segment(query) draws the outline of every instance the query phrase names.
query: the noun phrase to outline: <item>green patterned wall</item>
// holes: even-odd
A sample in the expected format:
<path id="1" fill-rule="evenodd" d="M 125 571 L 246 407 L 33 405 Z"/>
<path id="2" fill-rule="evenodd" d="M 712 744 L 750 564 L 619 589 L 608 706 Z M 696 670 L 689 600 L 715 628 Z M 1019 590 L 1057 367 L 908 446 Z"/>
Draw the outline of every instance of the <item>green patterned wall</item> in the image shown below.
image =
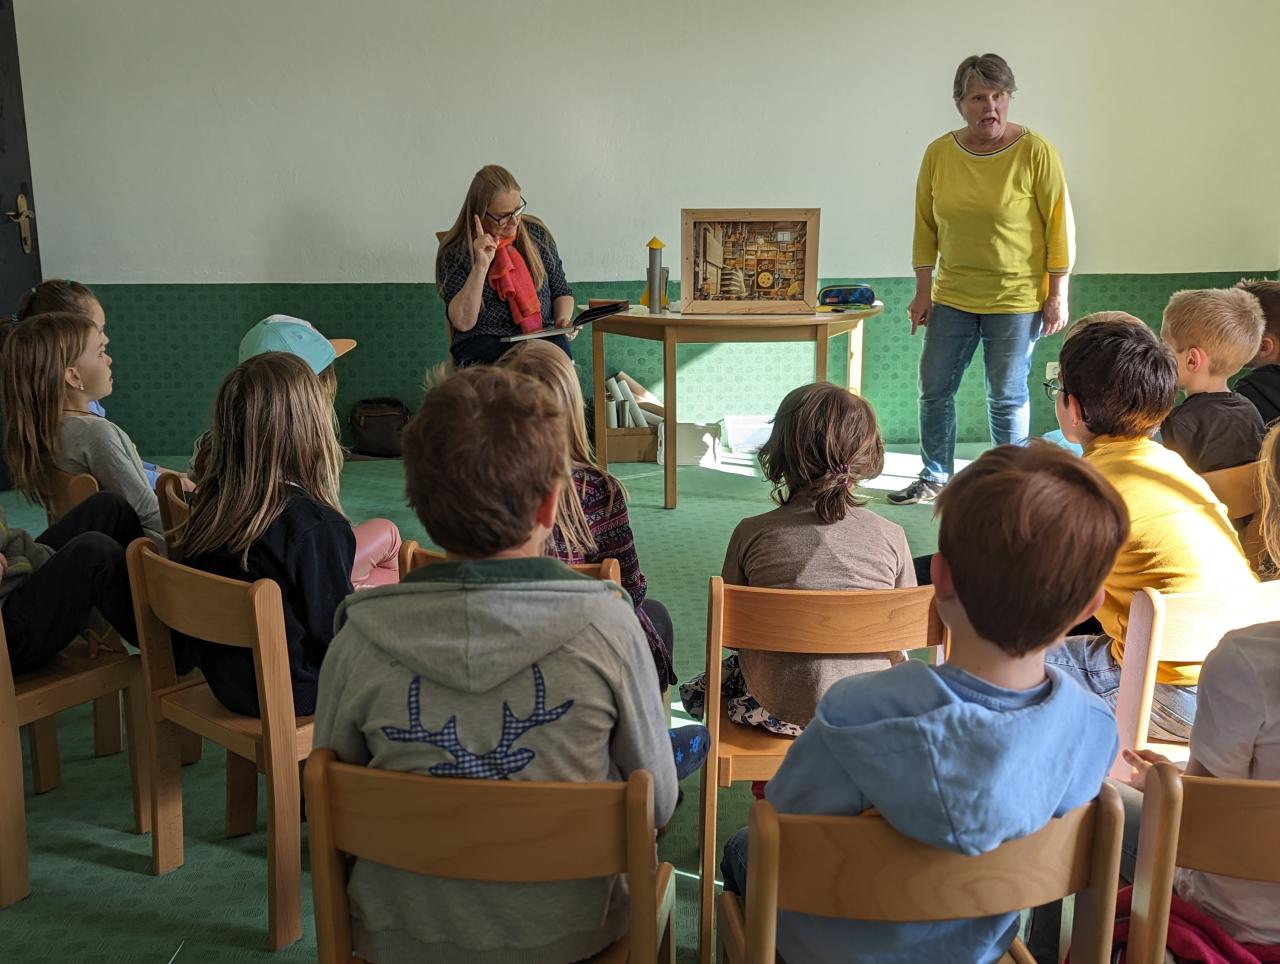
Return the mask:
<path id="1" fill-rule="evenodd" d="M 144 453 L 185 452 L 206 424 L 209 404 L 220 378 L 234 365 L 239 337 L 257 320 L 277 311 L 308 319 L 328 335 L 357 338 L 361 346 L 340 361 L 339 410 L 345 413 L 357 398 L 394 394 L 416 406 L 425 369 L 446 358 L 446 321 L 433 284 L 301 284 L 95 285 L 106 310 L 117 388 L 107 404 L 111 417 L 129 432 Z M 813 348 L 806 344 L 683 346 L 679 349 L 680 419 L 713 421 L 727 414 L 771 414 L 786 391 L 813 378 Z M 914 289 L 911 278 L 868 279 L 886 306 L 883 314 L 868 323 L 864 343 L 863 392 L 877 409 L 885 438 L 892 442 L 913 442 L 917 437 L 916 372 L 922 337 L 910 337 L 904 309 Z M 1227 286 L 1244 276 L 1274 276 L 1274 272 L 1236 271 L 1198 274 L 1077 276 L 1071 284 L 1072 317 L 1103 309 L 1124 309 L 1155 325 L 1171 293 L 1182 288 Z M 610 336 L 605 341 L 609 373 L 622 369 L 662 395 L 660 344 Z M 988 437 L 980 350 L 958 396 L 959 439 L 975 441 Z M 642 282 L 574 283 L 576 298 L 638 297 Z M 1032 390 L 1033 429 L 1040 433 L 1053 427 L 1052 409 L 1041 391 Z M 1032 373 L 1033 387 L 1043 378 L 1044 363 L 1055 359 L 1061 334 L 1037 346 Z M 845 338 L 833 340 L 830 365 L 833 381 L 845 377 Z M 574 343 L 575 353 L 589 386 L 590 342 L 586 334 Z"/>

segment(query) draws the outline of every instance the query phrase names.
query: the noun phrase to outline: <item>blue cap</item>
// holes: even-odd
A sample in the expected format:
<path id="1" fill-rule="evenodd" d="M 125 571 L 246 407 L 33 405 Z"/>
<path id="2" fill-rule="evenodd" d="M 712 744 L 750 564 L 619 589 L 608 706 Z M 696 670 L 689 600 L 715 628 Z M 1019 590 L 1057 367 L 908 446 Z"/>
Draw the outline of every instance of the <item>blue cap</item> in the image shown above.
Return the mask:
<path id="1" fill-rule="evenodd" d="M 305 360 L 317 375 L 324 371 L 333 361 L 356 346 L 356 341 L 349 339 L 327 339 L 307 321 L 286 315 L 277 314 L 268 317 L 256 324 L 240 341 L 238 361 L 242 362 L 260 354 L 277 351 L 290 353 Z"/>

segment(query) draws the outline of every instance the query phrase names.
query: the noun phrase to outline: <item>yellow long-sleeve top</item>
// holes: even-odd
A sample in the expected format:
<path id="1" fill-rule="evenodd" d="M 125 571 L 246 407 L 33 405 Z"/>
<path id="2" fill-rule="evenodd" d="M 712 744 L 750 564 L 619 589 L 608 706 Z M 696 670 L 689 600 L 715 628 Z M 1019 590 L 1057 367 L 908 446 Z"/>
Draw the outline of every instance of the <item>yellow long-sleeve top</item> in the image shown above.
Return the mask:
<path id="1" fill-rule="evenodd" d="M 1104 584 L 1105 601 L 1096 616 L 1112 640 L 1111 655 L 1122 663 L 1131 597 L 1142 588 L 1152 588 L 1167 593 L 1206 591 L 1252 585 L 1258 580 L 1244 557 L 1224 506 L 1217 500 L 1205 481 L 1188 467 L 1180 455 L 1147 438 L 1134 439 L 1100 436 L 1086 446 L 1084 458 L 1114 486 L 1127 506 L 1131 532 Z M 1200 663 L 1159 662 L 1157 682 L 1178 685 L 1192 685 L 1198 682 Z M 1217 645 L 1218 639 L 1206 638 L 1203 642 L 1204 656 Z"/>
<path id="2" fill-rule="evenodd" d="M 1007 314 L 1039 311 L 1048 293 L 1048 273 L 1070 273 L 1075 257 L 1074 224 L 1061 162 L 1054 148 L 1040 136 L 1025 128 L 1016 141 L 996 153 L 974 154 L 961 146 L 952 132 L 937 139 L 927 147 L 918 176 L 912 264 L 916 268 L 937 266 L 932 295 L 935 302 L 973 313 Z"/>

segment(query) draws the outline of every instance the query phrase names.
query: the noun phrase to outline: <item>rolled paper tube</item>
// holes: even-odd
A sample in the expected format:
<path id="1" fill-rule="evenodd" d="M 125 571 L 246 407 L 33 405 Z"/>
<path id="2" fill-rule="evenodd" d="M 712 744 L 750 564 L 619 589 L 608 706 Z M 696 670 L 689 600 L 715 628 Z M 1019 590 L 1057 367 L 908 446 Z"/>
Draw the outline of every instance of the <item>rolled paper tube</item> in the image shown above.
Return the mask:
<path id="1" fill-rule="evenodd" d="M 623 371 L 619 371 L 615 377 L 619 384 L 625 384 L 631 391 L 636 400 L 641 403 L 648 402 L 661 405 L 661 401 L 648 389 Z"/>

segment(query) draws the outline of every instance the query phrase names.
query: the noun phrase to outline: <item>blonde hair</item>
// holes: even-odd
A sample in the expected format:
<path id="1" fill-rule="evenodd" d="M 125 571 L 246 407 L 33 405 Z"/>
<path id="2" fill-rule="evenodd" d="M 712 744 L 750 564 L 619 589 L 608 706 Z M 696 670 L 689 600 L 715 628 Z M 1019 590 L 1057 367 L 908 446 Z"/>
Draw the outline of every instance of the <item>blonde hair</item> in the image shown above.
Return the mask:
<path id="1" fill-rule="evenodd" d="M 1258 354 L 1266 323 L 1258 298 L 1242 288 L 1180 291 L 1173 295 L 1164 312 L 1161 333 L 1178 351 L 1199 347 L 1208 357 L 1209 373 L 1216 376 L 1232 375 Z"/>
<path id="2" fill-rule="evenodd" d="M 486 165 L 474 175 L 457 218 L 451 228 L 441 238 L 436 261 L 436 282 L 438 287 L 444 275 L 446 260 L 459 259 L 471 264 L 471 245 L 475 237 L 474 219 L 485 217 L 489 206 L 499 194 L 510 191 L 520 192 L 521 188 L 509 170 L 497 165 Z M 526 262 L 535 290 L 540 290 L 546 278 L 546 270 L 537 246 L 530 235 L 527 225 L 536 224 L 551 237 L 544 223 L 532 216 L 522 215 L 513 244 Z"/>
<path id="3" fill-rule="evenodd" d="M 177 540 L 183 555 L 189 558 L 224 547 L 241 555 L 241 565 L 247 567 L 249 550 L 280 514 L 296 489 L 341 513 L 339 485 L 343 460 L 333 408 L 317 376 L 303 359 L 285 352 L 268 352 L 246 360 L 224 378 L 214 401 L 210 428 L 197 447 L 191 474 L 198 483 L 187 522 L 177 530 Z"/>
<path id="4" fill-rule="evenodd" d="M 599 466 L 586 433 L 583 396 L 575 365 L 562 349 L 541 341 L 527 341 L 507 352 L 499 361 L 499 367 L 530 376 L 550 388 L 562 407 L 568 446 L 569 469 L 582 469 L 600 474 L 608 487 L 610 511 L 615 497 L 626 497 L 625 490 L 619 481 Z M 564 540 L 571 552 L 587 556 L 596 551 L 597 545 L 582 506 L 582 496 L 570 472 L 568 482 L 562 490 L 557 511 L 557 525 Z"/>
<path id="5" fill-rule="evenodd" d="M 1264 439 L 1259 457 L 1262 464 L 1262 482 L 1260 494 L 1260 523 L 1261 535 L 1266 549 L 1267 565 L 1274 577 L 1277 562 L 1280 558 L 1280 423 L 1276 423 L 1270 429 Z"/>
<path id="6" fill-rule="evenodd" d="M 33 502 L 46 506 L 51 505 L 56 462 L 60 452 L 61 421 L 67 402 L 66 370 L 74 365 L 86 349 L 97 330 L 92 320 L 84 315 L 66 312 L 49 312 L 7 327 L 3 345 L 0 349 L 0 404 L 4 412 L 4 444 L 16 488 Z"/>

